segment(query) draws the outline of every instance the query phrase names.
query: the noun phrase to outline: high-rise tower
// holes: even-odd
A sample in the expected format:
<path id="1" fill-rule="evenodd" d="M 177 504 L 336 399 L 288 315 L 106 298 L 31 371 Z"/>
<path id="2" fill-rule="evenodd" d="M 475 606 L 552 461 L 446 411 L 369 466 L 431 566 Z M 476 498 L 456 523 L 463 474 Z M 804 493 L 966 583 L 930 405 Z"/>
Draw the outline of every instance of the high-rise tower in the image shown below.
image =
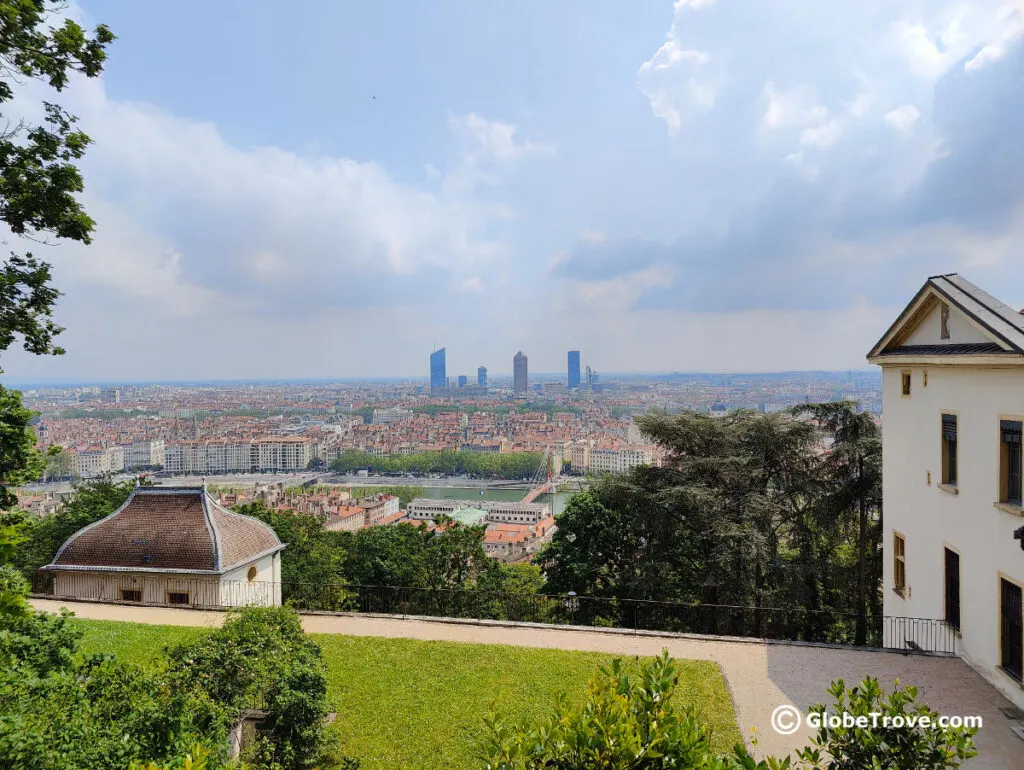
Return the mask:
<path id="1" fill-rule="evenodd" d="M 477 374 L 477 385 L 482 388 L 487 386 L 487 369 L 483 366 L 479 366 Z"/>
<path id="2" fill-rule="evenodd" d="M 581 380 L 580 359 L 580 351 L 571 349 L 568 353 L 568 380 L 567 384 L 569 389 L 578 389 Z"/>
<path id="3" fill-rule="evenodd" d="M 443 346 L 441 349 L 437 350 L 430 355 L 430 385 L 431 391 L 439 391 L 447 388 L 446 364 L 446 350 Z"/>
<path id="4" fill-rule="evenodd" d="M 528 379 L 527 356 L 520 350 L 515 356 L 513 362 L 514 384 L 514 391 L 518 393 L 526 393 L 528 386 Z"/>

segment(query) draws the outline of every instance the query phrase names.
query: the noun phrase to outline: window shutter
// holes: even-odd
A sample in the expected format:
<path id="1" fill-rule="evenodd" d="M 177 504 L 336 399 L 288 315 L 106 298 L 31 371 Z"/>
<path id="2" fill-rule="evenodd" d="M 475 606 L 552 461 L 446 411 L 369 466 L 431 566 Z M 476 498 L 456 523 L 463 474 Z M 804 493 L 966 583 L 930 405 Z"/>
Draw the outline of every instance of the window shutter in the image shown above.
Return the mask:
<path id="1" fill-rule="evenodd" d="M 1016 421 L 1003 420 L 1000 425 L 1002 437 L 1002 441 L 1006 443 L 1021 443 L 1022 439 L 1022 422 Z"/>
<path id="2" fill-rule="evenodd" d="M 944 439 L 955 441 L 957 440 L 957 418 L 953 415 L 942 415 L 942 434 Z"/>

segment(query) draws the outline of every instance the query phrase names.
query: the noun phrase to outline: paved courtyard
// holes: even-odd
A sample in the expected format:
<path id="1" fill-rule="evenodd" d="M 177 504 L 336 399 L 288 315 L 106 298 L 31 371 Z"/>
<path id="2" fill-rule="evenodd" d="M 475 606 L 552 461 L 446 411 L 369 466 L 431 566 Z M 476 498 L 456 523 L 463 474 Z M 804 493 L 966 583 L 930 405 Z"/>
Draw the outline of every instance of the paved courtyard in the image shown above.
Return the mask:
<path id="1" fill-rule="evenodd" d="M 998 709 L 1011 703 L 958 658 L 911 656 L 893 653 L 713 639 L 660 637 L 555 628 L 540 628 L 359 616 L 304 615 L 303 624 L 307 632 L 452 641 L 605 652 L 627 656 L 654 655 L 665 649 L 675 658 L 713 660 L 721 666 L 733 698 L 741 730 L 748 738 L 755 729 L 759 743 L 756 754 L 784 755 L 807 743 L 811 731 L 806 728 L 789 737 L 776 734 L 769 719 L 777 705 L 789 704 L 803 711 L 816 702 L 829 702 L 825 690 L 833 679 L 844 678 L 848 684 L 859 682 L 867 675 L 877 677 L 885 688 L 897 679 L 917 686 L 922 700 L 939 712 L 950 715 L 981 715 L 985 724 L 976 737 L 980 755 L 963 766 L 969 770 L 1008 770 L 1024 767 L 1024 743 L 1011 732 L 1011 723 Z M 34 600 L 35 608 L 54 612 L 64 605 L 82 618 L 129 621 L 142 623 L 214 627 L 226 617 L 223 612 Z"/>

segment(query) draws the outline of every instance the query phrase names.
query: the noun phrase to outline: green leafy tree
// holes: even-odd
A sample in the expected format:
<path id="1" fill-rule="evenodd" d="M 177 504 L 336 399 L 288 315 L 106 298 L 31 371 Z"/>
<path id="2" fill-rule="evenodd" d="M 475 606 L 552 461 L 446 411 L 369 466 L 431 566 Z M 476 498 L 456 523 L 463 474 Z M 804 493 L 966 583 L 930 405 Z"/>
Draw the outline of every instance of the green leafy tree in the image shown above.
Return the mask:
<path id="1" fill-rule="evenodd" d="M 799 406 L 794 411 L 796 415 L 809 417 L 824 436 L 829 449 L 821 458 L 817 471 L 824 482 L 823 492 L 818 499 L 819 516 L 815 520 L 823 530 L 830 520 L 853 531 L 856 553 L 856 585 L 854 610 L 856 617 L 855 643 L 863 645 L 868 641 L 868 616 L 881 614 L 881 567 L 882 453 L 881 430 L 869 414 L 856 412 L 854 403 L 840 402 Z M 846 593 L 846 580 L 839 587 L 839 593 Z"/>
<path id="2" fill-rule="evenodd" d="M 425 562 L 427 587 L 437 589 L 457 589 L 474 587 L 477 574 L 484 569 L 489 560 L 482 545 L 486 526 L 464 526 L 448 517 L 440 517 L 438 521 L 442 528 L 440 532 L 425 533 Z"/>
<path id="3" fill-rule="evenodd" d="M 38 479 L 42 474 L 46 461 L 36 447 L 37 438 L 31 427 L 32 421 L 36 414 L 22 405 L 20 392 L 7 390 L 0 386 L 0 510 L 5 510 L 17 504 L 17 498 L 10 488 Z"/>
<path id="4" fill-rule="evenodd" d="M 547 592 L 751 607 L 754 611 L 740 614 L 707 610 L 670 620 L 684 630 L 761 635 L 766 616 L 756 608 L 792 608 L 792 614 L 772 613 L 773 633 L 821 641 L 862 641 L 877 636 L 875 600 L 878 580 L 877 531 L 880 502 L 880 455 L 876 429 L 869 416 L 857 414 L 849 404 L 816 406 L 790 414 L 765 415 L 739 410 L 719 419 L 689 411 L 676 415 L 654 412 L 636 418 L 638 426 L 669 453 L 665 468 L 639 467 L 624 475 L 594 478 L 588 492 L 574 496 L 558 519 L 558 529 L 538 560 L 548 576 Z M 618 618 L 632 624 L 637 618 Z"/>
<path id="5" fill-rule="evenodd" d="M 62 6 L 47 0 L 1 0 L 0 5 L 0 116 L 7 125 L 0 133 L 0 219 L 15 235 L 36 240 L 51 236 L 88 243 L 94 224 L 75 197 L 85 186 L 75 163 L 82 157 L 91 139 L 75 127 L 75 118 L 55 103 L 43 102 L 44 121 L 35 124 L 10 112 L 19 87 L 36 80 L 59 92 L 67 86 L 72 72 L 95 78 L 101 73 L 107 47 L 115 38 L 107 27 L 99 26 L 91 37 L 76 23 L 67 19 L 58 27 L 49 26 L 51 14 Z M 28 254 L 13 254 L 0 265 L 0 352 L 6 351 L 20 336 L 24 350 L 37 355 L 64 353 L 53 340 L 63 330 L 52 321 L 52 311 L 59 293 L 51 284 L 51 266 Z M 20 393 L 0 387 L 0 509 L 10 508 L 15 502 L 7 487 L 37 478 L 45 465 L 34 447 L 36 440 L 28 424 L 33 415 L 22 407 Z"/>
<path id="6" fill-rule="evenodd" d="M 425 526 L 419 527 L 407 523 L 390 526 L 365 528 L 356 532 L 347 558 L 346 573 L 352 583 L 360 585 L 421 587 L 426 585 L 427 571 L 425 544 L 427 533 Z"/>

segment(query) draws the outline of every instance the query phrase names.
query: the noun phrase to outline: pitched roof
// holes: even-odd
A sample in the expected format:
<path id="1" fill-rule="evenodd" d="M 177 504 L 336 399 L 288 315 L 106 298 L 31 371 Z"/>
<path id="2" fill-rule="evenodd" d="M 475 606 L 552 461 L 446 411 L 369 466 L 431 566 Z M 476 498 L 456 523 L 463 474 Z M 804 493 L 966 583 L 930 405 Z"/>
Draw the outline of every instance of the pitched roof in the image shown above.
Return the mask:
<path id="1" fill-rule="evenodd" d="M 63 544 L 51 564 L 43 568 L 54 570 L 145 571 L 221 574 L 235 567 L 279 551 L 285 547 L 270 527 L 257 519 L 230 512 L 219 505 L 207 493 L 205 487 L 136 487 L 122 506 L 109 516 L 78 531 Z"/>
<path id="2" fill-rule="evenodd" d="M 1024 316 L 1009 306 L 993 297 L 958 274 L 930 276 L 924 285 L 867 355 L 869 359 L 884 355 L 950 355 L 1009 354 L 1024 355 Z M 912 345 L 887 347 L 921 308 L 926 298 L 936 296 L 956 308 L 993 338 L 993 343 L 934 345 Z"/>

